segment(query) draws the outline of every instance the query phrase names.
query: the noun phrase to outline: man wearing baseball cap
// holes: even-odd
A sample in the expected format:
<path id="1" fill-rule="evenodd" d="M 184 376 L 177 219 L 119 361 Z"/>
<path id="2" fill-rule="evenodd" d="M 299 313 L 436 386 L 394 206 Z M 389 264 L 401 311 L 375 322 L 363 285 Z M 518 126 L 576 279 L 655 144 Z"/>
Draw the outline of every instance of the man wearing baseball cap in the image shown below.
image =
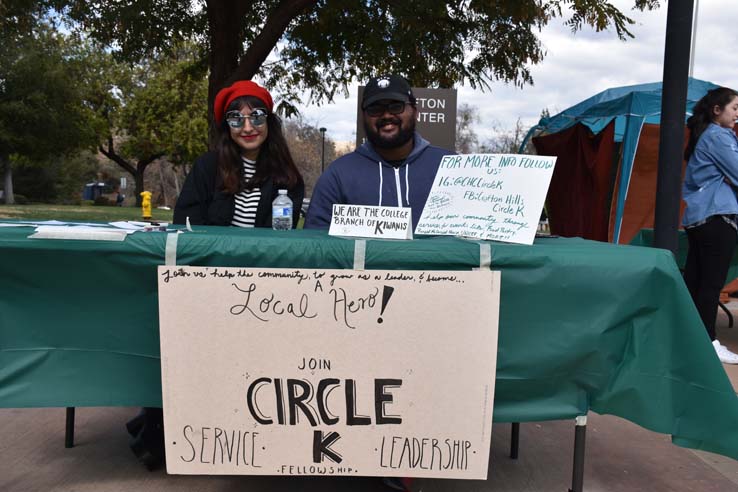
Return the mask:
<path id="1" fill-rule="evenodd" d="M 403 77 L 396 75 L 385 75 L 370 79 L 364 90 L 361 105 L 363 122 L 367 141 L 354 151 L 334 161 L 319 179 L 314 189 L 304 228 L 327 229 L 330 225 L 333 204 L 345 204 L 408 207 L 412 209 L 413 230 L 418 222 L 431 188 L 442 157 L 453 152 L 433 146 L 415 131 L 417 116 L 416 100 L 409 84 Z"/>

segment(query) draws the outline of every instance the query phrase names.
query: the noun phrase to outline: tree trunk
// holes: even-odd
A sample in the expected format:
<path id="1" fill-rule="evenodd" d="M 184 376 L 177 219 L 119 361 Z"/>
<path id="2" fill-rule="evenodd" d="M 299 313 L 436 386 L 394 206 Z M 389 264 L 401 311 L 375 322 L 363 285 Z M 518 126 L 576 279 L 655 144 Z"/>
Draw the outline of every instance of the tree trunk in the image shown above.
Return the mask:
<path id="1" fill-rule="evenodd" d="M 159 181 L 160 187 L 161 198 L 160 199 L 160 204 L 163 200 L 163 206 L 168 206 L 167 196 L 167 192 L 165 184 L 165 178 L 163 170 L 164 163 L 160 162 L 158 166 Z"/>
<path id="2" fill-rule="evenodd" d="M 176 196 L 178 199 L 181 189 L 179 178 L 179 166 L 172 166 L 172 173 L 173 171 L 175 189 L 176 193 Z"/>
<path id="3" fill-rule="evenodd" d="M 134 174 L 135 189 L 134 194 L 135 192 L 136 207 L 141 207 L 142 202 L 142 198 L 141 194 L 144 190 L 144 179 L 143 172 L 138 172 L 138 169 Z"/>
<path id="4" fill-rule="evenodd" d="M 238 66 L 238 56 L 240 52 L 242 40 L 240 36 L 240 28 L 243 15 L 249 3 L 237 0 L 207 0 L 207 10 L 210 42 L 209 59 L 210 72 L 208 82 L 208 121 L 211 122 L 209 138 L 210 147 L 214 148 L 216 140 L 217 130 L 213 123 L 213 103 L 215 96 L 220 89 L 226 85 L 226 81 Z"/>
<path id="5" fill-rule="evenodd" d="M 165 154 L 160 153 L 155 155 L 150 156 L 144 159 L 139 160 L 136 166 L 135 178 L 136 188 L 136 205 L 140 208 L 142 201 L 141 192 L 145 191 L 144 184 L 144 176 L 145 170 L 149 164 L 156 160 L 160 158 Z"/>
<path id="6" fill-rule="evenodd" d="M 12 165 L 10 159 L 6 156 L 0 156 L 0 166 L 2 168 L 4 163 L 4 200 L 5 204 L 9 205 L 13 205 L 15 202 L 13 189 L 12 170 Z"/>
<path id="7" fill-rule="evenodd" d="M 141 192 L 144 192 L 144 172 L 146 168 L 150 163 L 164 155 L 163 153 L 156 154 L 140 160 L 135 167 L 119 155 L 118 155 L 114 149 L 112 137 L 109 137 L 107 149 L 100 144 L 98 150 L 105 156 L 116 163 L 130 174 L 134 176 L 135 186 L 135 194 L 136 206 L 140 208 L 142 201 Z"/>
<path id="8" fill-rule="evenodd" d="M 284 0 L 271 12 L 262 29 L 246 51 L 239 62 L 238 57 L 242 47 L 241 29 L 244 16 L 249 3 L 241 0 L 207 0 L 207 8 L 210 42 L 208 97 L 208 119 L 210 123 L 209 143 L 211 148 L 215 147 L 217 133 L 213 121 L 213 103 L 215 96 L 220 89 L 238 80 L 249 80 L 254 77 L 291 22 L 306 9 L 315 5 L 318 0 Z"/>

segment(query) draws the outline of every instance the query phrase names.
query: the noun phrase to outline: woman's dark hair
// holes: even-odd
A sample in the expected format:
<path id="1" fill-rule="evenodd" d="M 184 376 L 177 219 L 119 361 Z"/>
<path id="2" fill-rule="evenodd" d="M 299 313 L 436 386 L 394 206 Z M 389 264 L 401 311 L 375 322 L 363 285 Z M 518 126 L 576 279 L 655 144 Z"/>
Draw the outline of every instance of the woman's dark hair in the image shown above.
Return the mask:
<path id="1" fill-rule="evenodd" d="M 223 182 L 223 190 L 231 194 L 258 186 L 271 177 L 275 185 L 283 188 L 291 189 L 304 181 L 292 158 L 282 131 L 281 119 L 275 113 L 269 112 L 267 119 L 268 135 L 261 147 L 256 162 L 254 175 L 247 183 L 243 177 L 243 165 L 241 157 L 241 148 L 231 139 L 229 127 L 224 118 L 218 127 L 218 137 L 216 148 L 218 166 Z M 247 106 L 254 108 L 266 108 L 264 102 L 254 96 L 242 96 L 231 102 L 224 113 L 234 110 L 238 111 Z"/>
<path id="2" fill-rule="evenodd" d="M 690 158 L 700 137 L 707 127 L 712 123 L 714 115 L 713 110 L 716 105 L 723 110 L 738 94 L 735 90 L 724 87 L 709 90 L 693 107 L 692 114 L 687 121 L 687 126 L 690 131 L 688 143 L 685 152 L 684 156 L 687 161 Z"/>

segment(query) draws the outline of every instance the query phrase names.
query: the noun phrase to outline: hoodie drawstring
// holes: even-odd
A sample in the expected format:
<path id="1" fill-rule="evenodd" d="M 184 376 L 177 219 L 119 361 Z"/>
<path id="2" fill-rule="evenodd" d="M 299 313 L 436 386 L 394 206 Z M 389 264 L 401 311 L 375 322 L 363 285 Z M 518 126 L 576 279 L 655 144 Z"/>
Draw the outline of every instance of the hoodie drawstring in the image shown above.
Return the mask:
<path id="1" fill-rule="evenodd" d="M 381 161 L 376 161 L 378 162 L 379 180 L 380 178 L 379 189 L 379 201 L 378 206 L 382 206 L 382 199 L 383 179 L 382 166 Z"/>
<path id="2" fill-rule="evenodd" d="M 406 195 L 406 202 L 408 206 L 410 206 L 409 197 L 409 163 L 406 163 L 404 167 L 405 167 L 405 175 Z"/>
<path id="3" fill-rule="evenodd" d="M 408 207 L 410 205 L 409 196 L 409 166 L 407 163 L 403 166 L 405 170 L 405 201 Z M 383 175 L 382 169 L 382 165 L 381 161 L 377 161 L 378 165 L 379 179 L 379 197 L 378 206 L 382 206 Z M 396 173 L 396 184 L 398 188 L 397 192 L 398 198 L 398 206 L 400 207 L 404 206 L 401 199 L 401 189 L 399 189 L 399 181 Z M 399 173 L 399 168 L 396 168 L 394 172 Z"/>

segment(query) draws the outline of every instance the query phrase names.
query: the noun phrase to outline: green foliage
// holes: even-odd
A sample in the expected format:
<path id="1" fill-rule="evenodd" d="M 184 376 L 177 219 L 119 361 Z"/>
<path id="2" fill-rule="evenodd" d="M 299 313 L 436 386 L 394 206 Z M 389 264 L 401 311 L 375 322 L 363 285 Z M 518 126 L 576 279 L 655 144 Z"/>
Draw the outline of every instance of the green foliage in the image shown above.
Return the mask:
<path id="1" fill-rule="evenodd" d="M 487 88 L 490 80 L 501 80 L 521 85 L 532 82 L 529 67 L 542 61 L 545 55 L 537 33 L 554 18 L 570 16 L 566 23 L 575 31 L 589 24 L 597 30 L 614 29 L 620 40 L 632 36 L 626 28 L 634 22 L 606 0 L 510 0 L 506 1 L 456 0 L 441 2 L 434 0 L 345 0 L 321 3 L 310 12 L 299 17 L 295 27 L 286 33 L 286 48 L 280 51 L 280 58 L 271 72 L 279 76 L 272 83 L 290 80 L 289 86 L 312 90 L 314 99 L 331 98 L 336 87 L 345 87 L 346 82 L 357 76 L 361 80 L 382 71 L 403 73 L 417 87 L 451 87 L 459 83 L 468 83 L 474 88 Z M 658 2 L 636 1 L 637 8 L 653 8 Z"/>
<path id="2" fill-rule="evenodd" d="M 83 152 L 66 156 L 57 156 L 41 161 L 35 161 L 16 155 L 12 157 L 14 172 L 14 187 L 31 201 L 37 203 L 77 203 L 80 199 L 83 184 L 95 178 L 98 162 L 94 155 L 89 152 Z M 18 196 L 16 192 L 15 199 L 18 203 Z"/>
<path id="3" fill-rule="evenodd" d="M 45 24 L 39 24 L 30 36 L 17 40 L 17 50 L 0 58 L 2 85 L 0 89 L 0 156 L 15 154 L 38 160 L 53 155 L 63 154 L 90 145 L 94 142 L 94 132 L 89 122 L 94 116 L 89 108 L 83 104 L 83 96 L 75 68 L 76 64 L 69 40 Z"/>
<path id="4" fill-rule="evenodd" d="M 80 0 L 47 0 L 45 4 L 55 9 L 67 18 L 75 20 L 88 32 L 93 33 L 96 39 L 107 46 L 117 46 L 116 53 L 121 60 L 136 61 L 155 56 L 161 53 L 176 51 L 178 45 L 187 40 L 198 38 L 202 44 L 206 43 L 207 21 L 203 0 L 188 2 L 177 0 L 98 0 L 94 1 Z"/>
<path id="5" fill-rule="evenodd" d="M 54 176 L 52 162 L 65 162 L 61 157 L 93 144 L 106 148 L 106 155 L 137 178 L 136 187 L 142 187 L 145 167 L 162 154 L 175 164 L 189 163 L 208 146 L 207 102 L 230 77 L 250 78 L 258 74 L 273 92 L 284 115 L 294 114 L 295 104 L 306 90 L 314 103 L 329 100 L 353 82 L 386 70 L 403 74 L 416 86 L 447 87 L 465 83 L 483 88 L 496 78 L 520 85 L 532 82 L 529 67 L 541 61 L 545 54 L 538 37 L 541 28 L 558 17 L 575 31 L 589 25 L 597 30 L 612 29 L 620 39 L 628 38 L 631 20 L 607 0 L 403 0 L 256 0 L 249 2 L 218 0 L 183 2 L 175 0 L 4 0 L 0 5 L 0 161 L 13 153 L 50 167 L 49 176 Z M 633 0 L 637 9 L 657 8 L 658 0 Z M 52 27 L 63 22 L 75 35 L 60 34 Z"/>
<path id="6" fill-rule="evenodd" d="M 143 176 L 147 165 L 158 157 L 166 155 L 175 164 L 190 163 L 207 148 L 207 85 L 199 49 L 190 43 L 184 43 L 168 52 L 132 65 L 117 61 L 109 51 L 102 49 L 98 43 L 85 39 L 77 45 L 81 60 L 87 62 L 80 64 L 80 85 L 84 87 L 85 103 L 95 114 L 94 129 L 99 147 L 119 169 L 115 174 L 120 174 L 122 169 L 133 177 L 138 190 L 133 195 L 138 197 L 144 186 Z"/>
<path id="7" fill-rule="evenodd" d="M 6 179 L 5 202 L 13 203 L 13 167 L 16 162 L 37 163 L 59 158 L 95 144 L 96 115 L 85 99 L 81 70 L 85 65 L 77 48 L 79 38 L 61 34 L 55 30 L 53 23 L 36 3 L 17 0 L 1 4 L 0 11 L 7 15 L 0 20 L 0 111 L 0 167 L 4 168 Z M 23 184 L 34 188 L 33 195 L 53 196 L 53 186 L 44 186 L 49 180 L 44 172 L 39 172 L 39 179 L 32 179 Z"/>
<path id="8" fill-rule="evenodd" d="M 44 2 L 39 2 L 35 0 L 3 0 L 0 4 L 0 38 L 3 40 L 0 44 L 0 57 L 5 58 L 9 56 L 13 56 L 13 52 L 17 49 L 21 39 L 27 36 L 45 16 L 45 10 Z"/>
<path id="9" fill-rule="evenodd" d="M 24 195 L 19 194 L 15 194 L 15 203 L 19 205 L 26 205 L 29 203 L 29 199 Z"/>
<path id="10" fill-rule="evenodd" d="M 71 204 L 79 202 L 84 184 L 89 182 L 95 178 L 98 166 L 98 160 L 95 154 L 85 151 L 80 153 L 71 155 L 52 161 L 49 166 L 54 174 L 55 203 L 66 203 Z"/>
<path id="11" fill-rule="evenodd" d="M 196 52 L 192 46 L 183 45 L 176 53 L 151 60 L 137 71 L 137 83 L 125 97 L 124 106 L 120 113 L 118 130 L 127 136 L 121 148 L 124 154 L 139 157 L 165 153 L 171 162 L 178 164 L 190 164 L 199 155 L 207 150 L 208 127 L 207 112 L 207 84 L 202 68 L 198 63 Z"/>
<path id="12" fill-rule="evenodd" d="M 20 156 L 14 156 L 10 158 L 13 162 L 14 174 L 14 189 L 19 191 L 26 197 L 35 202 L 42 202 L 53 201 L 55 198 L 54 182 L 52 174 L 46 166 L 29 160 Z M 20 203 L 18 199 L 19 194 L 15 192 L 15 199 L 16 203 Z"/>
<path id="13" fill-rule="evenodd" d="M 608 0 L 446 0 L 308 0 L 285 2 L 274 0 L 255 0 L 248 2 L 221 0 L 182 2 L 174 0 L 52 0 L 51 4 L 82 26 L 107 45 L 116 47 L 118 56 L 132 61 L 170 51 L 184 40 L 196 40 L 210 58 L 211 94 L 230 77 L 250 78 L 258 73 L 281 95 L 280 107 L 289 113 L 302 91 L 308 90 L 314 102 L 332 99 L 337 91 L 345 91 L 350 82 L 383 71 L 403 73 L 415 86 L 448 87 L 461 83 L 483 88 L 492 80 L 504 80 L 520 85 L 532 82 L 529 66 L 541 62 L 545 54 L 538 37 L 541 27 L 560 17 L 574 32 L 588 24 L 598 31 L 612 28 L 621 40 L 631 36 L 628 27 L 634 22 Z M 658 0 L 634 0 L 635 9 L 652 9 L 659 5 Z"/>
<path id="14" fill-rule="evenodd" d="M 73 45 L 74 53 L 74 68 L 85 105 L 94 115 L 90 123 L 90 127 L 94 134 L 95 145 L 114 135 L 115 131 L 119 124 L 119 114 L 124 104 L 123 97 L 131 91 L 135 81 L 133 68 L 129 64 L 117 62 L 109 51 L 104 48 L 100 43 L 90 39 L 75 36 Z"/>

